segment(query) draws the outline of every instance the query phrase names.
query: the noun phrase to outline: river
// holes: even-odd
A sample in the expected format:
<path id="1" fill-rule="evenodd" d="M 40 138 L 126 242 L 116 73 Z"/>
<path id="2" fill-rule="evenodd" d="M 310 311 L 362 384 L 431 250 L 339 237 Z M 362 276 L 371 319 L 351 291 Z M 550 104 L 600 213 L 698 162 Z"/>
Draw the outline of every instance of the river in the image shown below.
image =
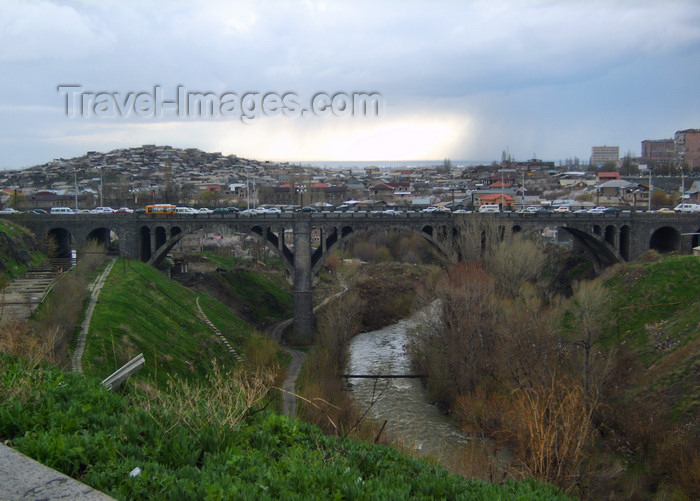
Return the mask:
<path id="1" fill-rule="evenodd" d="M 440 413 L 436 406 L 430 404 L 419 379 L 363 379 L 355 378 L 349 380 L 353 398 L 358 409 L 364 411 L 375 398 L 375 403 L 367 414 L 370 418 L 379 422 L 387 421 L 385 432 L 407 449 L 412 449 L 418 457 L 431 456 L 442 465 L 455 473 L 459 468 L 465 447 L 470 440 L 454 426 L 448 417 Z M 351 340 L 347 374 L 413 374 L 410 361 L 404 349 L 410 329 L 416 324 L 409 319 L 378 330 L 361 334 Z"/>

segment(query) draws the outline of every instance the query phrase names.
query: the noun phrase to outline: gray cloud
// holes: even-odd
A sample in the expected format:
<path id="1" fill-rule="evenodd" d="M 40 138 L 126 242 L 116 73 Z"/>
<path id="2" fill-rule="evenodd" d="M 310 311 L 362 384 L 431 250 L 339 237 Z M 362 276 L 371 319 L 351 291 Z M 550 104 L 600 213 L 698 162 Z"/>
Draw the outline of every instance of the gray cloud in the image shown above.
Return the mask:
<path id="1" fill-rule="evenodd" d="M 174 2 L 10 1 L 0 6 L 0 167 L 15 167 L 105 145 L 119 147 L 118 141 L 150 142 L 187 139 L 196 147 L 217 143 L 219 149 L 235 153 L 242 148 L 262 159 L 273 149 L 277 157 L 287 151 L 298 160 L 332 154 L 313 140 L 319 134 L 335 145 L 334 135 L 358 137 L 360 127 L 390 137 L 397 145 L 387 145 L 387 152 L 401 151 L 400 122 L 405 124 L 407 151 L 433 152 L 446 147 L 440 156 L 486 159 L 498 157 L 505 146 L 528 156 L 536 146 L 538 154 L 546 157 L 587 156 L 591 142 L 621 143 L 621 148 L 638 148 L 639 141 L 652 135 L 668 136 L 678 128 L 700 126 L 695 86 L 700 72 L 700 6 L 697 2 L 542 1 L 415 2 Z M 61 99 L 55 85 L 76 82 L 93 91 L 142 91 L 158 84 L 170 89 L 179 83 L 201 91 L 292 91 L 308 95 L 317 91 L 382 91 L 386 102 L 385 131 L 378 131 L 377 124 L 310 119 L 263 122 L 252 132 L 238 123 L 191 124 L 170 118 L 165 125 L 157 121 L 69 120 L 61 115 Z M 413 149 L 420 116 L 426 124 L 438 121 L 453 124 L 455 138 Z M 270 131 L 281 138 L 271 147 Z M 426 139 L 435 131 L 426 125 Z M 642 120 L 653 109 L 653 120 Z M 139 134 L 128 133 L 132 123 Z"/>

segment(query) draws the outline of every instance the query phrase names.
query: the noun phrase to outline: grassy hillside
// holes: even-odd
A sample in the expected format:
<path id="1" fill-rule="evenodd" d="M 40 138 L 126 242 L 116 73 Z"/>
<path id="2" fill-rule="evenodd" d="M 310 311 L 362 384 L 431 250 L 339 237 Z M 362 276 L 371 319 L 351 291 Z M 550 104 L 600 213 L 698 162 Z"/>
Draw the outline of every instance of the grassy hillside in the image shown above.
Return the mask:
<path id="1" fill-rule="evenodd" d="M 613 306 L 616 312 L 615 328 L 608 335 L 604 345 L 610 348 L 629 346 L 636 358 L 636 370 L 632 370 L 629 382 L 629 392 L 621 397 L 627 399 L 640 399 L 651 403 L 664 413 L 664 418 L 669 425 L 677 424 L 692 429 L 696 435 L 700 435 L 700 282 L 700 259 L 692 256 L 668 256 L 662 257 L 651 255 L 648 261 L 631 263 L 610 272 L 615 274 L 605 282 L 613 291 Z"/>
<path id="2" fill-rule="evenodd" d="M 228 365 L 236 363 L 223 344 L 203 321 L 196 304 L 197 296 L 201 308 L 209 319 L 239 352 L 245 339 L 255 331 L 250 325 L 232 313 L 227 307 L 205 294 L 194 292 L 171 280 L 152 267 L 138 261 L 120 260 L 115 265 L 101 293 L 91 321 L 83 361 L 84 372 L 104 378 L 138 353 L 144 353 L 146 365 L 138 374 L 138 378 L 153 380 L 161 387 L 171 374 L 203 376 L 210 371 L 213 361 Z"/>
<path id="3" fill-rule="evenodd" d="M 283 269 L 279 267 L 270 267 L 213 252 L 206 252 L 200 257 L 189 256 L 189 259 L 196 263 L 199 272 L 177 275 L 176 279 L 191 289 L 200 290 L 215 298 L 257 327 L 261 329 L 271 324 L 292 317 L 293 295 Z"/>
<path id="4" fill-rule="evenodd" d="M 118 392 L 108 392 L 92 377 L 63 372 L 53 367 L 28 366 L 22 359 L 0 355 L 0 440 L 38 460 L 118 499 L 251 499 L 556 499 L 566 499 L 553 488 L 528 481 L 494 485 L 451 475 L 440 467 L 403 456 L 393 448 L 324 435 L 313 426 L 261 409 L 251 396 L 251 385 L 243 386 L 241 375 L 222 375 L 211 386 L 181 385 L 155 399 L 149 399 L 129 385 Z"/>

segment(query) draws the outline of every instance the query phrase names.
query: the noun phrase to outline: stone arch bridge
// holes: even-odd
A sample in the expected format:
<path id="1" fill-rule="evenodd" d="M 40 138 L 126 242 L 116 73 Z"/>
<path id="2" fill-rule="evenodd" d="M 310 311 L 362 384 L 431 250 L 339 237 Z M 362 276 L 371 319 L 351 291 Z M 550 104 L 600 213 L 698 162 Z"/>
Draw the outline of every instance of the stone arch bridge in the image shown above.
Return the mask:
<path id="1" fill-rule="evenodd" d="M 184 235 L 200 232 L 227 234 L 240 233 L 255 235 L 280 257 L 293 280 L 294 292 L 294 324 L 293 343 L 308 344 L 313 341 L 312 279 L 330 254 L 344 241 L 368 230 L 399 229 L 417 232 L 443 253 L 448 252 L 452 240 L 457 237 L 461 227 L 460 218 L 497 225 L 504 232 L 539 233 L 549 228 L 569 237 L 590 256 L 598 270 L 617 262 L 634 260 L 650 249 L 666 252 L 678 251 L 688 253 L 697 245 L 700 231 L 700 216 L 688 214 L 658 214 L 642 212 L 624 212 L 619 215 L 559 214 L 529 214 L 503 213 L 497 214 L 403 213 L 398 216 L 364 212 L 324 212 L 320 213 L 289 213 L 246 216 L 238 214 L 154 217 L 145 215 L 112 214 L 33 215 L 23 214 L 7 217 L 31 230 L 38 237 L 52 236 L 58 244 L 59 252 L 64 256 L 82 247 L 91 239 L 108 245 L 117 238 L 121 256 L 157 264 Z"/>

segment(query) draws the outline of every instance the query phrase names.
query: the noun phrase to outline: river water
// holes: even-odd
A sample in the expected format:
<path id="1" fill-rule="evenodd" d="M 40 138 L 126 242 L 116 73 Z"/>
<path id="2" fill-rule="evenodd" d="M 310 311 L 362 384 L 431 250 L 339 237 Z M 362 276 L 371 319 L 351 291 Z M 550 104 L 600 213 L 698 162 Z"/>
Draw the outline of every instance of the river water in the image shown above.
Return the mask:
<path id="1" fill-rule="evenodd" d="M 430 404 L 419 379 L 368 379 L 350 378 L 349 382 L 352 396 L 359 411 L 363 411 L 375 400 L 368 414 L 370 418 L 379 422 L 387 421 L 385 432 L 406 448 L 414 450 L 417 456 L 432 456 L 442 465 L 453 471 L 457 470 L 464 447 L 469 443 L 468 438 L 458 430 L 446 416 L 440 413 L 436 406 Z M 376 331 L 360 334 L 351 340 L 347 374 L 413 374 L 410 361 L 404 349 L 408 339 L 408 332 L 415 324 L 410 318 Z"/>

